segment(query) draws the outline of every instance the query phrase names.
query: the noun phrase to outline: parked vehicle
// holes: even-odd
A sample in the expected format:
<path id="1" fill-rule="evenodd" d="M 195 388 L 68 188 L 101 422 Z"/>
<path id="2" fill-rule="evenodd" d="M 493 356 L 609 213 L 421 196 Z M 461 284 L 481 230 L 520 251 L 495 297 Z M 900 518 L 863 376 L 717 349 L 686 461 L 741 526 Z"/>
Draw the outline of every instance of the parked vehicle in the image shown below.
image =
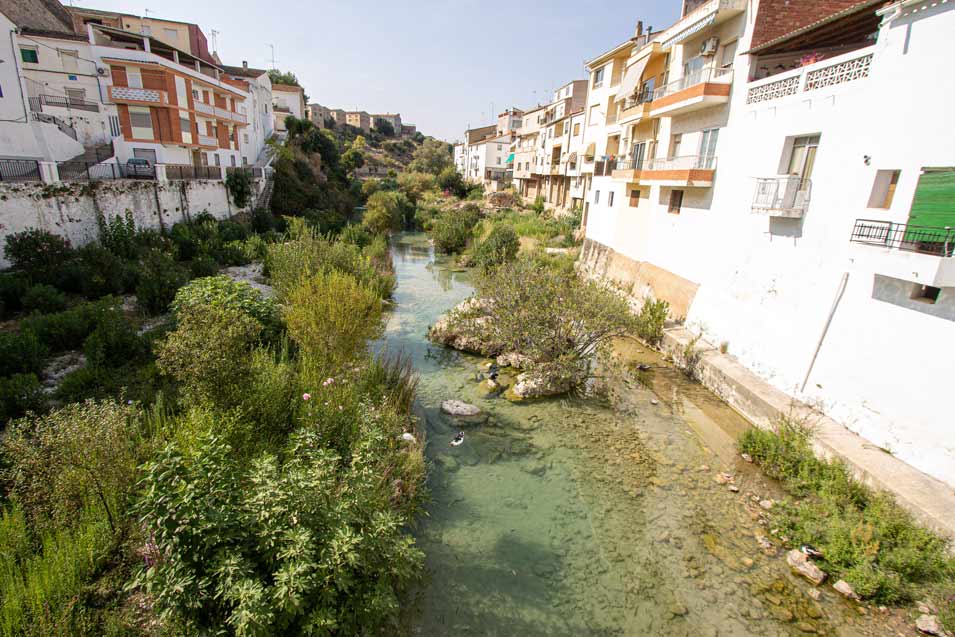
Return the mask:
<path id="1" fill-rule="evenodd" d="M 127 178 L 144 178 L 151 179 L 155 177 L 155 168 L 147 159 L 139 158 L 131 158 L 127 160 L 124 173 Z"/>

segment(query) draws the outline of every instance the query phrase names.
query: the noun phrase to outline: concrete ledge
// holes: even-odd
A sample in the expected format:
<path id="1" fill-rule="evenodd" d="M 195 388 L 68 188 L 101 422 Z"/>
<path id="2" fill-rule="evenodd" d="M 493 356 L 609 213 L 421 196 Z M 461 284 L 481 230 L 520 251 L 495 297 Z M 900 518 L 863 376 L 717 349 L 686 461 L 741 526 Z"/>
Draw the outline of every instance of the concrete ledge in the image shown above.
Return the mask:
<path id="1" fill-rule="evenodd" d="M 770 385 L 740 364 L 735 358 L 700 340 L 695 346 L 701 354 L 696 372 L 700 382 L 757 427 L 768 428 L 781 417 L 788 416 L 812 423 L 815 431 L 814 444 L 817 453 L 827 458 L 838 457 L 843 459 L 859 479 L 873 488 L 890 492 L 902 506 L 924 525 L 955 541 L 955 492 L 942 482 L 926 475 L 847 429 L 839 423 Z M 684 364 L 684 349 L 696 336 L 681 326 L 665 330 L 661 349 L 679 364 Z"/>

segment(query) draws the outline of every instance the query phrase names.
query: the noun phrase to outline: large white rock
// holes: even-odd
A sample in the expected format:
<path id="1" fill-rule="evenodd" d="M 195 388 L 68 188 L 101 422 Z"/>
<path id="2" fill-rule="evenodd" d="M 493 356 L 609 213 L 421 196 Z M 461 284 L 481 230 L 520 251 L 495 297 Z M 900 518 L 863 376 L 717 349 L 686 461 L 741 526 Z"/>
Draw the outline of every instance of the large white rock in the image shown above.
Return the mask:
<path id="1" fill-rule="evenodd" d="M 441 403 L 441 410 L 445 413 L 455 416 L 468 417 L 478 416 L 481 412 L 480 408 L 474 405 L 458 400 L 446 400 Z"/>
<path id="2" fill-rule="evenodd" d="M 794 571 L 816 585 L 821 584 L 827 577 L 826 573 L 813 563 L 808 556 L 798 550 L 794 549 L 787 554 L 787 562 Z"/>

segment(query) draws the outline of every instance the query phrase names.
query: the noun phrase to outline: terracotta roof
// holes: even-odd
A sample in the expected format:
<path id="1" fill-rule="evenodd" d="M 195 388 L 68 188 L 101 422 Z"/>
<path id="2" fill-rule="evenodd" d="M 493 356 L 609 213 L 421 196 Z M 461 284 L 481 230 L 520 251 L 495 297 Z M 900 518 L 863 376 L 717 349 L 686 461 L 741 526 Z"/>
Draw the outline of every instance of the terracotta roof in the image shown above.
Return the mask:
<path id="1" fill-rule="evenodd" d="M 250 67 L 222 65 L 222 70 L 229 74 L 246 77 L 258 77 L 267 73 L 267 71 Z"/>
<path id="2" fill-rule="evenodd" d="M 124 12 L 101 10 L 83 7 L 64 7 L 67 11 L 79 13 L 108 16 L 120 16 L 131 17 L 144 20 L 144 16 Z M 148 20 L 154 20 L 158 22 L 165 22 L 198 26 L 193 23 L 153 16 L 149 16 Z"/>
<path id="3" fill-rule="evenodd" d="M 281 91 L 290 92 L 301 92 L 305 90 L 299 86 L 280 84 L 276 84 L 272 83 L 272 89 Z"/>

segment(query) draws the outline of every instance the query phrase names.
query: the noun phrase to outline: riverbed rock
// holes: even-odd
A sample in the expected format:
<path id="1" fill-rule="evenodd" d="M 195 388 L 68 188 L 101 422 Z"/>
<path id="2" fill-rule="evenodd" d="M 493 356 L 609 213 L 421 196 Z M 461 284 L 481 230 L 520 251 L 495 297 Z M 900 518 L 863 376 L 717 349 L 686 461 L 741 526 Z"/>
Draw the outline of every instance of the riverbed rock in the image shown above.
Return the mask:
<path id="1" fill-rule="evenodd" d="M 466 417 L 474 417 L 481 414 L 480 408 L 474 405 L 458 400 L 446 400 L 441 403 L 441 410 L 445 413 L 453 416 Z"/>
<path id="2" fill-rule="evenodd" d="M 941 626 L 937 616 L 933 615 L 923 614 L 916 621 L 916 628 L 921 633 L 940 637 L 947 634 Z"/>
<path id="3" fill-rule="evenodd" d="M 731 473 L 721 472 L 714 476 L 714 481 L 719 484 L 724 485 L 734 482 L 734 477 Z"/>
<path id="4" fill-rule="evenodd" d="M 807 555 L 796 549 L 787 552 L 787 562 L 794 571 L 816 585 L 820 585 L 825 580 L 828 575 L 812 562 Z"/>
<path id="5" fill-rule="evenodd" d="M 517 377 L 517 381 L 510 391 L 515 398 L 520 399 L 538 398 L 559 395 L 567 392 L 570 388 L 570 384 L 565 381 L 546 378 L 538 374 L 526 372 L 521 374 Z"/>
<path id="6" fill-rule="evenodd" d="M 517 352 L 509 352 L 500 355 L 497 357 L 496 362 L 500 367 L 512 367 L 517 369 L 521 369 L 528 366 L 531 362 L 530 358 Z"/>
<path id="7" fill-rule="evenodd" d="M 849 583 L 844 580 L 839 580 L 832 586 L 835 590 L 847 598 L 855 600 L 859 600 L 860 598 L 858 594 L 854 590 Z"/>
<path id="8" fill-rule="evenodd" d="M 490 301 L 473 297 L 466 300 L 441 317 L 428 329 L 428 339 L 433 342 L 462 351 L 487 356 L 496 356 L 502 348 L 500 343 L 492 342 L 486 328 L 491 319 L 488 315 Z"/>
<path id="9" fill-rule="evenodd" d="M 773 508 L 774 504 L 772 500 L 767 499 L 759 500 L 759 506 L 765 510 L 769 510 Z"/>

